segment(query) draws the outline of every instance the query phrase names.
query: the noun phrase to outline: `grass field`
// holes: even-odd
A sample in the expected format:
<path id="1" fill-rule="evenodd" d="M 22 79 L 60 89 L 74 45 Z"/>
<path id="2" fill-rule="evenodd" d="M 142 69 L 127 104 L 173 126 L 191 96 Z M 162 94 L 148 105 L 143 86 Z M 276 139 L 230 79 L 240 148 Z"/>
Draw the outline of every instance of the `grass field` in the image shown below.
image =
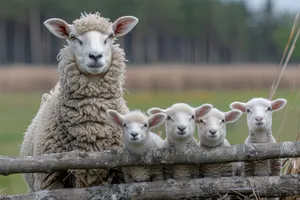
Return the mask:
<path id="1" fill-rule="evenodd" d="M 20 147 L 19 146 L 22 142 L 22 136 L 27 127 L 34 116 L 39 106 L 42 93 L 0 93 L 0 155 L 18 156 Z M 198 106 L 206 102 L 211 103 L 216 107 L 224 111 L 229 110 L 229 104 L 234 100 L 245 101 L 254 96 L 261 96 L 265 97 L 269 92 L 266 90 L 228 90 L 220 91 L 216 90 L 214 91 L 196 91 L 174 92 L 138 92 L 126 93 L 125 99 L 131 109 L 141 109 L 145 111 L 151 107 L 156 106 L 164 108 L 176 102 L 186 102 L 193 106 Z M 274 114 L 273 121 L 273 132 L 278 137 L 278 141 L 295 140 L 297 132 L 300 105 L 297 98 L 298 91 L 292 94 L 287 90 L 280 90 L 276 93 L 276 97 L 283 97 L 288 99 L 288 104 L 286 108 Z M 26 187 L 20 175 L 11 175 L 6 177 L 0 175 L 0 193 L 7 194 L 26 193 Z M 246 116 L 245 115 L 235 123 L 228 126 L 227 134 L 229 141 L 233 144 L 242 143 L 247 136 Z M 280 132 L 280 128 L 284 119 L 284 124 Z"/>

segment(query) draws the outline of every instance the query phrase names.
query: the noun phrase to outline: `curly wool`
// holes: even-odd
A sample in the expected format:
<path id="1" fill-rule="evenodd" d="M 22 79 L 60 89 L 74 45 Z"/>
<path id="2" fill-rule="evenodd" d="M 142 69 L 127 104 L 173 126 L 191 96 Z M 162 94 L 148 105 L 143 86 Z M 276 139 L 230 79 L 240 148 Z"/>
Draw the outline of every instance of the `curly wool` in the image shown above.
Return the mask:
<path id="1" fill-rule="evenodd" d="M 29 127 L 24 139 L 25 142 L 29 140 L 25 138 L 33 138 L 33 143 L 23 143 L 21 151 L 21 155 L 39 155 L 51 153 L 59 153 L 69 151 L 83 151 L 87 152 L 96 151 L 101 151 L 109 149 L 122 149 L 123 145 L 121 131 L 118 127 L 114 126 L 107 118 L 105 113 L 107 109 L 113 109 L 123 114 L 127 113 L 128 109 L 123 98 L 123 86 L 125 75 L 125 63 L 124 51 L 117 45 L 113 45 L 112 52 L 112 64 L 107 73 L 103 75 L 84 75 L 78 70 L 75 59 L 73 54 L 68 46 L 61 50 L 58 57 L 59 63 L 58 70 L 60 74 L 60 80 L 53 90 L 48 94 L 44 95 L 43 102 L 38 114 L 35 118 L 33 122 Z M 34 180 L 27 179 L 31 191 L 36 191 L 44 189 L 53 189 L 69 187 L 87 187 L 101 184 L 106 182 L 108 178 L 108 170 L 71 170 L 68 172 L 57 172 L 49 174 L 34 174 Z M 33 145 L 33 152 L 27 152 L 31 147 Z"/>
<path id="2" fill-rule="evenodd" d="M 102 17 L 101 17 L 100 13 L 97 12 L 92 14 L 90 13 L 82 13 L 80 18 L 73 21 L 73 24 L 78 34 L 81 34 L 90 31 L 98 31 L 103 33 L 107 33 L 112 23 L 111 24 L 110 19 Z"/>

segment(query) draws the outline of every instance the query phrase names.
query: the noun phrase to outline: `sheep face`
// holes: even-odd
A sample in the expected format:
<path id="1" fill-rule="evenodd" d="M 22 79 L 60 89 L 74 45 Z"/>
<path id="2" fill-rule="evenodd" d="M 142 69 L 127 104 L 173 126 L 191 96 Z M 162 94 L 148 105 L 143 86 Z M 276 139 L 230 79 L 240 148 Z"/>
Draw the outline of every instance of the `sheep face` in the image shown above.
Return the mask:
<path id="1" fill-rule="evenodd" d="M 284 99 L 280 98 L 272 101 L 262 98 L 255 98 L 250 100 L 246 103 L 238 102 L 234 102 L 229 106 L 233 109 L 237 109 L 245 113 L 247 113 L 247 122 L 249 130 L 255 132 L 265 132 L 271 130 L 272 124 L 272 113 L 273 111 L 277 111 L 281 109 L 286 105 L 287 101 Z"/>
<path id="2" fill-rule="evenodd" d="M 67 40 L 75 57 L 79 71 L 85 74 L 99 74 L 107 72 L 111 65 L 112 59 L 112 46 L 114 42 L 114 37 L 119 37 L 125 35 L 133 29 L 138 22 L 137 18 L 129 16 L 121 17 L 113 23 L 109 23 L 106 19 L 101 17 L 97 15 L 88 14 L 80 19 L 74 21 L 74 24 L 71 25 L 61 19 L 53 18 L 47 20 L 43 23 L 49 30 L 53 34 L 58 37 Z M 89 17 L 91 18 L 89 23 L 84 17 L 88 18 Z M 94 26 L 102 26 L 102 29 L 96 27 L 90 28 Z"/>
<path id="3" fill-rule="evenodd" d="M 231 123 L 237 120 L 242 114 L 242 112 L 238 110 L 232 110 L 224 113 L 215 108 L 213 108 L 208 114 L 203 117 L 199 118 L 198 117 L 196 121 L 198 130 L 199 137 L 201 144 L 205 144 L 207 146 L 216 146 L 223 143 L 225 139 L 226 135 L 226 125 L 227 123 Z"/>
<path id="4" fill-rule="evenodd" d="M 122 128 L 125 146 L 127 145 L 132 146 L 137 146 L 145 144 L 148 140 L 150 135 L 149 130 L 154 127 L 158 126 L 164 122 L 167 116 L 165 114 L 161 113 L 156 114 L 149 117 L 146 116 L 142 113 L 138 111 L 133 111 L 128 113 L 124 116 L 120 114 L 113 110 L 108 110 L 106 113 L 111 122 Z"/>
<path id="5" fill-rule="evenodd" d="M 205 104 L 197 108 L 195 113 L 195 109 L 186 104 L 182 103 L 178 103 L 165 110 L 158 108 L 152 108 L 148 110 L 148 114 L 164 113 L 167 115 L 166 122 L 166 128 L 167 138 L 171 138 L 177 140 L 184 140 L 187 138 L 193 137 L 194 136 L 195 128 L 195 118 L 196 118 L 201 115 L 201 116 L 206 114 L 212 109 L 212 105 L 208 104 Z"/>

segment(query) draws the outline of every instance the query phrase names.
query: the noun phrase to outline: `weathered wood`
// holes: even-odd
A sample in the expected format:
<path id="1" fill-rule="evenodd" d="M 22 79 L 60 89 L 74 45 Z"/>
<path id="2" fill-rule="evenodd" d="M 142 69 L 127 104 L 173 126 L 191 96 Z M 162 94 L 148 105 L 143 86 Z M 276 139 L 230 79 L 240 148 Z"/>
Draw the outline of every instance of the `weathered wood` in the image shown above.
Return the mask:
<path id="1" fill-rule="evenodd" d="M 0 196 L 0 200 L 39 200 L 44 199 L 67 200 L 82 200 L 80 199 L 107 200 L 121 199 L 124 200 L 147 200 L 162 199 L 166 200 L 177 199 L 187 199 L 203 197 L 216 197 L 223 196 L 227 194 L 238 194 L 235 192 L 253 197 L 253 191 L 255 191 L 256 195 L 262 197 L 276 197 L 291 196 L 300 194 L 300 175 L 284 175 L 286 176 L 260 177 L 237 177 L 211 178 L 197 179 L 185 181 L 179 181 L 171 180 L 154 182 L 142 183 L 122 184 L 107 186 L 101 186 L 89 188 L 63 189 L 48 191 L 43 191 L 22 195 L 16 195 Z"/>
<path id="2" fill-rule="evenodd" d="M 250 161 L 277 158 L 300 157 L 300 142 L 281 142 L 283 143 L 267 144 L 243 145 L 233 145 L 233 146 L 216 149 L 209 151 L 204 151 L 200 150 L 187 152 L 184 156 L 178 154 L 172 149 L 156 149 L 150 150 L 148 154 L 142 157 L 131 156 L 125 152 L 110 151 L 86 153 L 80 152 L 70 152 L 32 157 L 14 157 L 0 156 L 0 174 L 7 175 L 17 173 L 45 173 L 53 171 L 62 171 L 70 169 L 84 169 L 107 168 L 143 165 L 189 164 L 191 165 L 213 163 L 219 163 L 239 161 Z"/>

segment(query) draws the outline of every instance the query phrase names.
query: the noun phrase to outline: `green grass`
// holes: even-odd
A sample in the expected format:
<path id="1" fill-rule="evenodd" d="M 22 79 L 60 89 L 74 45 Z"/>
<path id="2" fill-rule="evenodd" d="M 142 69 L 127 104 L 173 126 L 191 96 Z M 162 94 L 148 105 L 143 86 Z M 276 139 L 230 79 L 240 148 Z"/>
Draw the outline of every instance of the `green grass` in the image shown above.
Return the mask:
<path id="1" fill-rule="evenodd" d="M 174 92 L 170 93 L 164 92 L 133 92 L 130 94 L 126 93 L 125 98 L 129 105 L 130 109 L 140 109 L 144 111 L 152 107 L 158 107 L 165 108 L 176 102 L 186 102 L 193 106 L 198 106 L 204 103 L 210 103 L 221 110 L 225 111 L 229 110 L 229 105 L 233 100 L 246 101 L 250 98 L 257 96 L 265 97 L 269 91 L 257 90 L 227 90 L 225 91 L 200 91 Z M 23 134 L 39 107 L 42 93 L 21 93 L 13 94 L 7 93 L 5 94 L 0 94 L 0 155 L 17 156 L 20 148 L 19 146 L 22 142 Z M 273 131 L 275 136 L 279 135 L 279 130 L 283 120 L 285 111 L 287 111 L 287 115 L 278 141 L 295 140 L 297 132 L 300 104 L 296 100 L 296 93 L 292 94 L 287 90 L 281 90 L 276 93 L 276 97 L 283 97 L 288 99 L 288 104 L 285 109 L 278 112 L 273 115 Z M 9 194 L 25 193 L 27 189 L 21 176 L 18 174 L 7 176 L 0 176 L 0 193 Z M 247 136 L 246 116 L 244 115 L 235 123 L 229 124 L 227 130 L 227 137 L 232 144 L 244 143 L 243 142 Z"/>

